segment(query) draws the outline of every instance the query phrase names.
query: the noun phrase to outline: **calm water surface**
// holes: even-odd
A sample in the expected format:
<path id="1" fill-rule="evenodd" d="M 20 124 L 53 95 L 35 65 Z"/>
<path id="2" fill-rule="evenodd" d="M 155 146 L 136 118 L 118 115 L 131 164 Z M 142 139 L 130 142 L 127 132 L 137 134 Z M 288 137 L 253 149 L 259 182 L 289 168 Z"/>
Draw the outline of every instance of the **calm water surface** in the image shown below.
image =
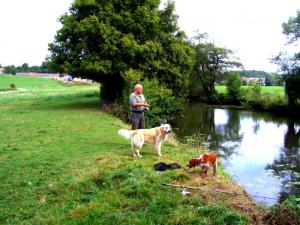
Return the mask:
<path id="1" fill-rule="evenodd" d="M 231 176 L 235 180 L 252 196 L 261 196 L 253 198 L 258 202 L 267 205 L 283 201 L 289 194 L 296 194 L 300 201 L 300 123 L 286 118 L 280 118 L 267 113 L 261 113 L 231 109 L 223 109 L 198 105 L 190 105 L 186 108 L 183 119 L 177 120 L 175 125 L 177 128 L 176 134 L 182 140 L 192 140 L 188 137 L 193 137 L 194 142 L 201 140 L 203 145 L 207 147 L 209 151 L 217 151 L 226 170 Z"/>

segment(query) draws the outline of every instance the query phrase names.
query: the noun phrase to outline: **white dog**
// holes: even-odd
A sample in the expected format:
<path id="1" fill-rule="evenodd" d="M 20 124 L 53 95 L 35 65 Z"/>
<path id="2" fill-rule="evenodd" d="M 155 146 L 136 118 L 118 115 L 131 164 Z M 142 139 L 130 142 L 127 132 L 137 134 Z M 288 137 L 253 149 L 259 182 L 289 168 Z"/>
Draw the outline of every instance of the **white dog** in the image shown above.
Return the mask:
<path id="1" fill-rule="evenodd" d="M 168 124 L 164 124 L 158 127 L 147 129 L 130 130 L 120 129 L 118 132 L 118 134 L 123 137 L 131 140 L 132 150 L 133 157 L 134 156 L 142 157 L 139 152 L 145 142 L 155 145 L 155 149 L 158 155 L 161 156 L 161 145 L 163 141 L 167 140 L 168 137 L 172 130 L 171 126 Z"/>

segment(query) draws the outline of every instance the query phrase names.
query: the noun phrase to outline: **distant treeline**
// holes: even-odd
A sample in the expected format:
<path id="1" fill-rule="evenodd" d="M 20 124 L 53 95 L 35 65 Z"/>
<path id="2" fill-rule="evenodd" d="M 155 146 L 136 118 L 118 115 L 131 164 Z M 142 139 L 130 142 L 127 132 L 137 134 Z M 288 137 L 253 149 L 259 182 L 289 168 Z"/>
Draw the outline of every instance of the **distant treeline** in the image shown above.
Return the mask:
<path id="1" fill-rule="evenodd" d="M 240 76 L 243 77 L 255 77 L 257 78 L 262 77 L 266 77 L 270 75 L 271 74 L 273 73 L 264 72 L 266 71 L 250 70 L 242 70 L 244 71 L 240 71 Z"/>
<path id="2" fill-rule="evenodd" d="M 47 63 L 45 62 L 43 62 L 41 66 L 29 66 L 28 63 L 25 63 L 20 66 L 17 66 L 17 67 L 13 65 L 5 66 L 3 67 L 4 69 L 3 73 L 7 74 L 11 74 L 16 75 L 16 73 L 23 72 L 28 72 L 45 73 L 50 73 L 55 72 L 50 70 L 52 69 L 49 69 Z M 0 66 L 1 68 L 1 63 Z"/>
<path id="3" fill-rule="evenodd" d="M 269 86 L 283 86 L 284 84 L 284 78 L 281 74 L 275 73 L 271 73 L 263 71 L 253 70 L 245 70 L 238 72 L 240 73 L 240 77 L 253 78 L 260 78 L 264 79 L 264 85 Z"/>

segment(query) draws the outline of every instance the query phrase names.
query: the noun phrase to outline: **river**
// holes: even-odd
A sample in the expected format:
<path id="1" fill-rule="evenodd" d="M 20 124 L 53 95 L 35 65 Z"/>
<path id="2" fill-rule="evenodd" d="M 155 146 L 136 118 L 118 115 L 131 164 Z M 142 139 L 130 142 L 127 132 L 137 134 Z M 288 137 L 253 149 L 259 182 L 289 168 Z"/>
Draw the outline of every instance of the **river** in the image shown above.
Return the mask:
<path id="1" fill-rule="evenodd" d="M 290 118 L 277 117 L 269 113 L 258 112 L 234 109 L 205 106 L 198 104 L 193 104 L 186 107 L 183 118 L 177 120 L 175 124 L 175 132 L 178 138 L 184 142 L 188 141 L 192 145 L 200 144 L 205 146 L 208 151 L 214 151 L 218 153 L 223 166 L 229 175 L 252 196 L 256 202 L 266 205 L 271 205 L 277 202 L 281 202 L 289 195 L 294 194 L 300 199 L 300 123 L 289 119 Z M 196 157 L 196 153 L 190 157 Z"/>

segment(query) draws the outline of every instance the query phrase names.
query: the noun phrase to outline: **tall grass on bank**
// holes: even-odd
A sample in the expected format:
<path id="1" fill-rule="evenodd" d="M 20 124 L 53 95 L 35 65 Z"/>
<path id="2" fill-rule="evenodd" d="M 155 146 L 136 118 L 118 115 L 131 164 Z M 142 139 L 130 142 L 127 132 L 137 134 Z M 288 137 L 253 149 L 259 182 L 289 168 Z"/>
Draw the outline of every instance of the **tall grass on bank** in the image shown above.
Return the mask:
<path id="1" fill-rule="evenodd" d="M 279 114 L 289 114 L 288 104 L 287 99 L 285 95 L 283 86 L 243 86 L 241 89 L 239 103 L 245 107 L 252 108 L 256 110 L 260 110 L 272 112 Z M 226 86 L 217 86 L 216 89 L 221 96 L 226 96 Z M 300 110 L 295 108 L 294 110 Z"/>
<path id="2" fill-rule="evenodd" d="M 228 202 L 232 198 L 227 196 L 201 197 L 197 194 L 190 196 L 184 196 L 180 194 L 181 190 L 160 186 L 165 182 L 195 182 L 199 178 L 196 172 L 195 180 L 191 180 L 189 174 L 183 169 L 158 173 L 153 170 L 153 165 L 161 160 L 167 163 L 174 162 L 184 165 L 193 154 L 186 148 L 167 143 L 162 146 L 164 157 L 157 157 L 152 146 L 145 146 L 141 153 L 145 158 L 133 158 L 130 153 L 130 143 L 117 135 L 117 130 L 121 127 L 127 127 L 120 120 L 99 111 L 99 90 L 98 86 L 90 87 L 58 87 L 52 89 L 48 87 L 39 88 L 34 92 L 18 93 L 0 97 L 0 138 L 0 158 L 1 162 L 0 171 L 1 180 L 0 185 L 0 221 L 4 224 L 179 224 L 198 224 L 231 225 L 247 223 L 247 216 L 230 208 Z M 224 177 L 221 172 L 216 181 L 205 180 L 207 186 L 215 183 L 220 185 L 224 182 Z"/>
<path id="3" fill-rule="evenodd" d="M 262 94 L 264 94 L 268 93 L 272 95 L 275 94 L 277 94 L 281 96 L 284 96 L 284 86 L 261 86 L 262 90 Z M 226 92 L 226 86 L 223 86 L 219 85 L 215 87 L 217 88 L 216 89 L 218 93 L 222 93 L 225 94 Z M 242 89 L 246 90 L 249 89 L 250 89 L 254 86 L 242 86 Z"/>

